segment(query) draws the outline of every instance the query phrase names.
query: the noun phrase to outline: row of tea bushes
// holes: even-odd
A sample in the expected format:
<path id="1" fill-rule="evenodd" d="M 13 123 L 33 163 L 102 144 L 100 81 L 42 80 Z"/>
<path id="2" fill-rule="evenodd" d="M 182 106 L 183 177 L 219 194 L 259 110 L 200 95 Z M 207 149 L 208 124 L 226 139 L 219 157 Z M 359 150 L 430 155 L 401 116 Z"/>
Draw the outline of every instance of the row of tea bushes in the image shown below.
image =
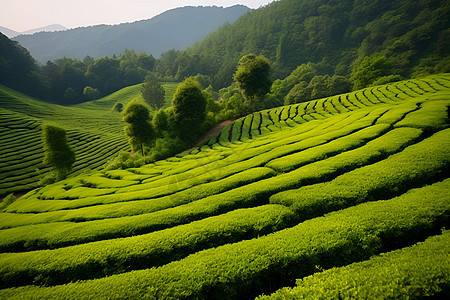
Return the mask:
<path id="1" fill-rule="evenodd" d="M 450 276 L 450 264 L 448 259 L 450 251 L 450 231 L 444 231 L 442 235 L 430 237 L 425 241 L 412 246 L 373 257 L 367 261 L 356 263 L 343 267 L 330 269 L 299 280 L 294 288 L 284 288 L 268 296 L 259 296 L 257 300 L 280 299 L 406 299 L 416 299 L 433 296 L 445 299 L 448 295 L 448 284 Z"/>
<path id="2" fill-rule="evenodd" d="M 438 178 L 447 178 L 450 165 L 450 129 L 445 129 L 418 143 L 405 148 L 402 152 L 393 155 L 384 160 L 346 173 L 330 181 L 302 187 L 296 190 L 283 191 L 271 197 L 271 203 L 283 204 L 289 206 L 301 215 L 307 218 L 318 216 L 329 211 L 337 210 L 363 202 L 374 200 L 403 192 L 414 187 L 433 182 Z"/>
<path id="3" fill-rule="evenodd" d="M 435 233 L 447 222 L 450 209 L 448 202 L 448 191 L 450 187 L 450 179 L 419 189 L 412 190 L 401 196 L 390 200 L 365 203 L 304 222 L 296 226 L 256 239 L 226 245 L 198 252 L 178 261 L 167 264 L 158 268 L 129 272 L 100 279 L 71 283 L 63 286 L 45 287 L 31 286 L 0 290 L 0 297 L 22 299 L 34 297 L 43 299 L 84 298 L 144 298 L 151 299 L 163 297 L 167 299 L 200 298 L 207 299 L 216 298 L 239 299 L 264 293 L 271 279 L 271 285 L 282 285 L 291 277 L 301 278 L 316 272 L 318 264 L 321 268 L 327 268 L 345 265 L 359 260 L 366 259 L 375 254 L 389 249 L 409 245 Z"/>
<path id="4" fill-rule="evenodd" d="M 203 249 L 256 237 L 294 225 L 296 219 L 294 213 L 286 207 L 277 205 L 266 205 L 258 207 L 231 211 L 223 215 L 207 218 L 187 224 L 164 230 L 142 235 L 119 239 L 113 239 L 51 250 L 33 251 L 22 253 L 6 253 L 0 254 L 0 287 L 32 284 L 59 284 L 82 279 L 95 278 L 137 269 L 142 269 L 165 264 L 171 261 L 176 260 Z"/>

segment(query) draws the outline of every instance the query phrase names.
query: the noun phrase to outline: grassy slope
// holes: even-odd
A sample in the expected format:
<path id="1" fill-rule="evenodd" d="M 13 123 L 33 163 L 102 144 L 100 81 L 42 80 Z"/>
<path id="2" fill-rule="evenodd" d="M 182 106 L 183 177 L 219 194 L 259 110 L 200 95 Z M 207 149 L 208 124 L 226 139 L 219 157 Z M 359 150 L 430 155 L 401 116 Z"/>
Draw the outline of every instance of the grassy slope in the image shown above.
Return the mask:
<path id="1" fill-rule="evenodd" d="M 111 110 L 116 102 L 120 102 L 124 105 L 134 99 L 142 99 L 139 85 L 135 85 L 123 89 L 101 99 L 72 106 L 59 106 L 34 99 L 3 86 L 0 87 L 0 131 L 2 135 L 0 150 L 0 198 L 11 192 L 18 192 L 38 187 L 38 180 L 50 170 L 42 164 L 43 155 L 40 140 L 40 125 L 44 122 L 55 122 L 67 130 L 69 144 L 75 149 L 77 160 L 74 165 L 72 174 L 77 174 L 88 170 L 101 168 L 107 161 L 119 151 L 128 149 L 127 139 L 123 132 L 123 124 L 120 114 Z M 164 83 L 163 85 L 166 90 L 166 102 L 169 104 L 177 84 L 173 83 Z"/>
<path id="2" fill-rule="evenodd" d="M 372 265 L 371 256 L 412 245 L 436 234 L 449 223 L 450 203 L 449 193 L 450 137 L 448 110 L 450 103 L 450 75 L 445 74 L 417 80 L 405 81 L 294 105 L 258 112 L 235 121 L 191 152 L 138 168 L 80 175 L 29 193 L 6 208 L 0 218 L 0 298 L 150 298 L 209 298 L 242 299 L 268 293 L 321 270 L 336 267 L 336 271 L 328 272 L 327 295 L 339 295 L 340 286 L 368 276 L 354 262 L 367 261 L 366 265 Z M 375 261 L 381 272 L 389 273 L 386 266 L 402 266 L 402 273 L 393 277 L 407 296 L 431 295 L 447 290 L 450 278 L 448 265 L 437 266 L 438 261 L 430 259 L 431 268 L 422 274 L 422 268 L 411 269 L 406 278 L 404 261 L 411 260 L 410 250 L 386 256 L 387 262 Z M 413 257 L 430 257 L 439 245 L 413 247 Z M 341 266 L 357 270 L 342 282 L 334 283 L 333 274 L 348 274 Z M 377 286 L 365 286 L 358 294 L 370 295 Z M 412 282 L 426 276 L 427 280 L 411 287 Z"/>

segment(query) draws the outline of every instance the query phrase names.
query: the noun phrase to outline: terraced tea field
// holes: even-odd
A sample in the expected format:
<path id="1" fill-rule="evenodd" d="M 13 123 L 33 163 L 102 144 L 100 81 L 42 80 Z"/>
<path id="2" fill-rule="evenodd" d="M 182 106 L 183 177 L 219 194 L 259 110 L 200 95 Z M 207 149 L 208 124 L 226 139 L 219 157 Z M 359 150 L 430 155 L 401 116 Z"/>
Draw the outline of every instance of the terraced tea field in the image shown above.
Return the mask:
<path id="1" fill-rule="evenodd" d="M 123 124 L 120 113 L 111 110 L 115 103 L 119 102 L 124 105 L 133 99 L 141 98 L 140 85 L 128 87 L 102 99 L 68 107 L 55 105 L 33 99 L 0 85 L 0 132 L 1 136 L 0 153 L 0 198 L 12 192 L 19 192 L 36 188 L 41 177 L 46 175 L 49 170 L 43 163 L 43 152 L 41 142 L 41 124 L 45 122 L 54 122 L 66 129 L 69 144 L 76 153 L 76 161 L 73 167 L 72 174 L 78 174 L 87 170 L 94 170 L 102 168 L 106 163 L 120 151 L 129 149 L 127 137 L 123 133 Z M 168 99 L 172 96 L 177 83 L 167 83 L 163 86 L 168 90 L 167 95 Z"/>
<path id="2" fill-rule="evenodd" d="M 291 299 L 321 297 L 325 299 L 447 296 L 450 289 L 449 232 L 441 229 L 449 227 L 450 203 L 450 133 L 448 113 L 450 104 L 450 74 L 445 74 L 417 80 L 410 80 L 294 105 L 258 112 L 235 121 L 194 150 L 156 163 L 126 170 L 99 171 L 77 176 L 30 192 L 4 209 L 0 216 L 0 298 L 31 299 L 242 299 L 256 298 Z"/>

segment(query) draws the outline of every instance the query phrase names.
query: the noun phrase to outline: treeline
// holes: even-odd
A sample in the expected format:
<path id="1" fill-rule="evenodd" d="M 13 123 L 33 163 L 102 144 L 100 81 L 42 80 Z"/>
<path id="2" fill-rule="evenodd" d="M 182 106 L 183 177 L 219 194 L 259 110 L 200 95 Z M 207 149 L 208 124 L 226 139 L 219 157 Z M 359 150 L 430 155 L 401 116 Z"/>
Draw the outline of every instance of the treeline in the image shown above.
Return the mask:
<path id="1" fill-rule="evenodd" d="M 99 98 L 125 87 L 143 82 L 146 75 L 154 69 L 156 58 L 143 52 L 137 54 L 133 49 L 127 49 L 117 57 L 104 57 L 96 59 L 88 56 L 81 60 L 66 57 L 53 61 L 49 61 L 44 65 L 39 65 L 25 48 L 16 42 L 9 40 L 5 35 L 0 35 L 0 42 L 3 50 L 0 56 L 0 83 L 30 95 L 60 104 L 74 104 Z"/>
<path id="2" fill-rule="evenodd" d="M 363 1 L 343 0 L 282 0 L 246 14 L 238 19 L 232 24 L 226 24 L 200 42 L 184 51 L 169 51 L 163 54 L 158 69 L 159 74 L 181 80 L 187 76 L 199 74 L 207 75 L 213 87 L 217 90 L 230 85 L 238 60 L 248 53 L 262 54 L 273 63 L 274 79 L 282 79 L 289 75 L 294 69 L 303 64 L 312 63 L 316 69 L 316 75 L 343 76 L 350 80 L 355 89 L 372 83 L 370 78 L 364 81 L 353 76 L 363 68 L 372 68 L 374 73 L 380 72 L 382 76 L 395 75 L 406 78 L 450 71 L 450 48 L 448 20 L 450 13 L 450 2 L 443 0 L 420 1 L 398 0 L 367 0 Z M 380 65 L 382 72 L 377 70 Z"/>

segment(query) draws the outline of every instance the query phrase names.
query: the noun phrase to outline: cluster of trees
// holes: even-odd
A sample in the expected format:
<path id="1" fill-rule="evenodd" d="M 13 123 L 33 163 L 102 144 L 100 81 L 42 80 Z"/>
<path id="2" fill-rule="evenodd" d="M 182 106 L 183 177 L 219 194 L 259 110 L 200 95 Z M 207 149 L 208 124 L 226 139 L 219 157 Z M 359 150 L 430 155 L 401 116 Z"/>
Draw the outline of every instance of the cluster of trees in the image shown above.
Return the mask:
<path id="1" fill-rule="evenodd" d="M 183 150 L 194 142 L 203 133 L 213 125 L 215 120 L 209 122 L 207 118 L 208 113 L 207 106 L 208 101 L 212 101 L 212 97 L 201 86 L 197 79 L 193 77 L 189 77 L 179 84 L 172 100 L 172 107 L 155 109 L 159 107 L 154 105 L 151 108 L 147 103 L 137 100 L 133 100 L 126 105 L 123 111 L 123 119 L 126 123 L 125 132 L 129 137 L 130 144 L 134 153 L 121 153 L 109 166 L 109 168 L 128 167 L 138 166 L 142 164 L 147 163 L 173 155 Z M 159 90 L 158 83 L 154 81 L 148 89 Z"/>
<path id="2" fill-rule="evenodd" d="M 38 96 L 44 95 L 44 91 L 42 87 L 42 80 L 38 65 L 29 52 L 18 43 L 10 40 L 10 39 L 1 33 L 0 34 L 0 83 L 17 90 L 25 92 L 29 91 L 31 95 Z"/>
<path id="3" fill-rule="evenodd" d="M 145 53 L 136 54 L 133 49 L 127 49 L 118 57 L 105 57 L 97 59 L 88 56 L 81 60 L 66 58 L 57 59 L 53 62 L 48 62 L 40 68 L 46 80 L 44 83 L 47 87 L 49 92 L 47 99 L 63 104 L 68 104 L 92 100 L 107 95 L 124 87 L 135 84 L 141 83 L 149 71 L 153 70 L 155 64 L 155 60 L 152 56 Z"/>
<path id="4" fill-rule="evenodd" d="M 210 85 L 205 89 L 205 78 L 201 75 L 189 77 L 179 84 L 173 97 L 172 104 L 169 108 L 162 108 L 151 98 L 165 97 L 155 76 L 151 74 L 147 76 L 142 88 L 142 92 L 147 103 L 135 100 L 127 104 L 123 111 L 123 119 L 126 123 L 125 132 L 129 137 L 134 154 L 122 153 L 108 168 L 129 167 L 136 166 L 170 156 L 185 149 L 190 146 L 209 129 L 218 122 L 225 119 L 242 115 L 267 106 L 265 99 L 270 90 L 272 83 L 270 62 L 262 55 L 249 54 L 241 58 L 234 76 L 235 83 L 230 89 L 234 96 L 234 100 L 226 99 L 219 102 L 213 101 L 217 96 Z M 233 100 L 237 106 L 233 106 Z"/>
<path id="5" fill-rule="evenodd" d="M 182 51 L 171 50 L 162 55 L 161 62 L 156 70 L 160 76 L 166 76 L 181 80 L 185 77 L 200 73 L 207 76 L 216 91 L 232 84 L 232 76 L 240 58 L 249 53 L 262 54 L 273 62 L 273 75 L 275 79 L 283 79 L 301 64 L 315 63 L 317 75 L 343 76 L 350 80 L 355 89 L 368 84 L 372 84 L 380 77 L 394 74 L 406 78 L 423 76 L 431 73 L 450 72 L 450 48 L 448 22 L 450 11 L 450 3 L 444 0 L 419 1 L 399 0 L 394 1 L 388 0 L 356 1 L 350 0 L 285 0 L 273 2 L 267 6 L 243 15 L 232 24 L 226 24 L 194 46 Z M 384 68 L 383 72 L 364 75 L 360 72 L 365 64 L 373 65 Z M 377 57 L 384 57 L 387 63 L 382 66 L 377 65 Z M 360 80 L 361 76 L 369 79 Z M 370 56 L 370 61 L 365 60 Z"/>
<path id="6" fill-rule="evenodd" d="M 0 56 L 0 83 L 30 95 L 60 104 L 73 104 L 95 99 L 107 95 L 124 87 L 142 82 L 147 74 L 154 69 L 156 61 L 154 57 L 143 52 L 138 54 L 132 49 L 127 49 L 118 57 L 104 57 L 96 59 L 88 56 L 81 60 L 66 57 L 53 61 L 49 61 L 44 65 L 39 65 L 25 48 L 0 33 L 0 45 L 2 49 Z"/>

